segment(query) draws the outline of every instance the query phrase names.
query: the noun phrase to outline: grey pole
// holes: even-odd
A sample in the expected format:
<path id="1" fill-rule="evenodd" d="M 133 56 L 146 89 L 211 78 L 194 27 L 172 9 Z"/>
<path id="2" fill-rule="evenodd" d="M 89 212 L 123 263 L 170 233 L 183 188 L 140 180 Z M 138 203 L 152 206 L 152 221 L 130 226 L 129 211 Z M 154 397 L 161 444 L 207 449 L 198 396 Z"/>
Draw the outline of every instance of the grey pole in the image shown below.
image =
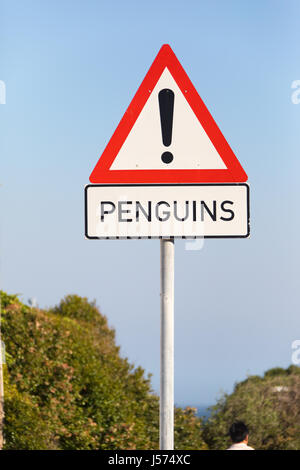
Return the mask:
<path id="1" fill-rule="evenodd" d="M 161 239 L 160 244 L 161 282 L 161 356 L 160 379 L 160 450 L 174 450 L 174 239 Z"/>

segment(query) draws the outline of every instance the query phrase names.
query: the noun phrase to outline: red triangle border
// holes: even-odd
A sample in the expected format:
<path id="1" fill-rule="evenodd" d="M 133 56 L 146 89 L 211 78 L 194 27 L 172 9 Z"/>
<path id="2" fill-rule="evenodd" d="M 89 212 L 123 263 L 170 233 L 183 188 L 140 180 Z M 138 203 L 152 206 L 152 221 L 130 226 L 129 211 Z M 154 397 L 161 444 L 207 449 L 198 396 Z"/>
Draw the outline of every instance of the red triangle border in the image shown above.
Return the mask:
<path id="1" fill-rule="evenodd" d="M 90 183 L 114 183 L 118 184 L 139 183 L 159 183 L 236 183 L 246 182 L 248 177 L 195 88 L 169 45 L 163 45 L 160 50 L 139 88 L 90 176 Z M 167 67 L 177 84 L 226 166 L 226 169 L 186 169 L 180 170 L 176 169 L 156 170 L 109 170 L 112 164 L 135 123 L 160 77 L 166 67 Z"/>

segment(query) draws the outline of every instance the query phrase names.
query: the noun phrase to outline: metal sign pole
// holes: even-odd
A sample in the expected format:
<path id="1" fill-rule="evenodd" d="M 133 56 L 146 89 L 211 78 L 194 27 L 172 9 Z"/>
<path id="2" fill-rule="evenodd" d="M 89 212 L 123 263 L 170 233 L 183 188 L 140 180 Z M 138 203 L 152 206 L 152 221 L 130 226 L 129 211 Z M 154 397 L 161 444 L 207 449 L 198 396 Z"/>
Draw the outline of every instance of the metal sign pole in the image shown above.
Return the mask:
<path id="1" fill-rule="evenodd" d="M 160 450 L 174 450 L 174 239 L 161 239 L 160 244 L 161 283 L 161 357 L 160 380 Z"/>

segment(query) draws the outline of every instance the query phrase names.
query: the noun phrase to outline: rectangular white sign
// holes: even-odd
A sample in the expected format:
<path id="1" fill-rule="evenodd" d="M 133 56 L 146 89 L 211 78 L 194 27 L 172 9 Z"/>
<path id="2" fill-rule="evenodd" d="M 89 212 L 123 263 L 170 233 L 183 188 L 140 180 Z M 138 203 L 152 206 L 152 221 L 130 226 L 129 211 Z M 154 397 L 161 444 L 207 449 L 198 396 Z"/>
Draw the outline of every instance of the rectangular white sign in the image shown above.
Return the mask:
<path id="1" fill-rule="evenodd" d="M 243 238 L 249 236 L 249 188 L 246 183 L 238 184 L 201 184 L 121 185 L 87 185 L 85 189 L 85 234 L 88 239 L 145 238 L 177 237 L 182 238 L 220 238 L 239 237 Z"/>

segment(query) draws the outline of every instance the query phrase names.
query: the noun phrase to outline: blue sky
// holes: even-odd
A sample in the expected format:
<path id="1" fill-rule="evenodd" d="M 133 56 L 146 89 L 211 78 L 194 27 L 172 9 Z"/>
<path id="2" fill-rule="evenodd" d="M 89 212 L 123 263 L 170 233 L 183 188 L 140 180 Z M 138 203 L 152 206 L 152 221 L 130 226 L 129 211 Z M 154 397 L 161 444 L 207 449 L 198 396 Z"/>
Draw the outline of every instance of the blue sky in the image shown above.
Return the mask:
<path id="1" fill-rule="evenodd" d="M 299 42 L 300 44 L 299 1 L 151 1 L 1 1 L 0 25 L 0 79 L 6 83 L 6 105 L 0 105 L 1 197 L 1 289 L 21 293 L 24 300 L 36 296 L 41 307 L 55 304 L 66 294 L 75 293 L 95 299 L 115 330 L 123 355 L 153 374 L 153 388 L 159 390 L 159 244 L 158 240 L 130 241 L 92 241 L 84 239 L 83 189 L 93 168 L 162 44 L 170 44 L 248 174 L 251 188 L 251 238 L 238 240 L 206 240 L 202 251 L 186 251 L 184 241 L 176 241 L 175 348 L 175 402 L 182 404 L 212 404 L 221 390 L 231 391 L 234 382 L 276 366 L 288 366 L 291 362 L 291 342 L 300 338 L 299 305 L 299 234 L 298 199 L 300 105 L 291 103 L 291 83 L 300 78 Z"/>

